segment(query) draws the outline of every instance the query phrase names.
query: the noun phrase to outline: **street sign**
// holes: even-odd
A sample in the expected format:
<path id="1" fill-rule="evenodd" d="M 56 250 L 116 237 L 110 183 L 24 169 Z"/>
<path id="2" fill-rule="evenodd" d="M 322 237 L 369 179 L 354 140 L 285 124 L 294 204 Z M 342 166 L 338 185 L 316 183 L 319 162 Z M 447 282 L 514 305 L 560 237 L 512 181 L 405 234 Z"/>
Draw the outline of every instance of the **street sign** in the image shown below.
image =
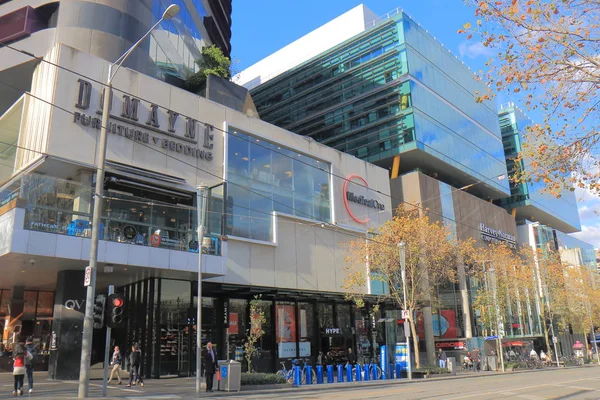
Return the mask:
<path id="1" fill-rule="evenodd" d="M 410 319 L 410 310 L 402 310 L 402 319 L 407 320 L 405 319 Z"/>
<path id="2" fill-rule="evenodd" d="M 552 339 L 553 343 L 557 343 L 558 341 L 557 337 L 555 336 L 554 335 Z"/>
<path id="3" fill-rule="evenodd" d="M 90 266 L 87 266 L 85 269 L 84 285 L 85 287 L 90 286 L 91 282 L 92 270 Z"/>
<path id="4" fill-rule="evenodd" d="M 411 333 L 410 326 L 408 321 L 405 321 L 404 323 L 404 327 L 405 337 L 407 338 L 411 337 Z"/>

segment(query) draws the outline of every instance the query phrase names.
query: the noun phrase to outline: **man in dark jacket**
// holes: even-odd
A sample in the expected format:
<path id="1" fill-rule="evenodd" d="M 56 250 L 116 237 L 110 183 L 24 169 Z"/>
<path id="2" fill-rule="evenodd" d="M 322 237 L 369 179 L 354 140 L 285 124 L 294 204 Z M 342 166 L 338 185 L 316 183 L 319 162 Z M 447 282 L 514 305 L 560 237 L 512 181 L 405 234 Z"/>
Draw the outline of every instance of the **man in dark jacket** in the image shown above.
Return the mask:
<path id="1" fill-rule="evenodd" d="M 30 395 L 33 391 L 33 375 L 35 362 L 37 358 L 37 348 L 33 343 L 33 339 L 31 336 L 26 339 L 26 343 L 25 348 L 27 353 L 31 354 L 31 357 L 26 357 L 25 360 L 26 371 L 28 380 L 29 391 Z"/>
<path id="2" fill-rule="evenodd" d="M 132 383 L 135 385 L 138 381 L 141 387 L 143 387 L 144 383 L 142 378 L 140 374 L 141 358 L 141 350 L 139 349 L 139 345 L 135 344 L 132 346 L 132 350 L 129 356 L 130 372 L 130 379 L 129 384 L 125 387 L 131 387 Z"/>
<path id="3" fill-rule="evenodd" d="M 207 350 L 204 356 L 204 368 L 206 380 L 206 392 L 213 392 L 212 388 L 214 380 L 214 375 L 217 369 L 217 357 L 212 347 L 212 343 L 208 341 L 207 346 Z"/>

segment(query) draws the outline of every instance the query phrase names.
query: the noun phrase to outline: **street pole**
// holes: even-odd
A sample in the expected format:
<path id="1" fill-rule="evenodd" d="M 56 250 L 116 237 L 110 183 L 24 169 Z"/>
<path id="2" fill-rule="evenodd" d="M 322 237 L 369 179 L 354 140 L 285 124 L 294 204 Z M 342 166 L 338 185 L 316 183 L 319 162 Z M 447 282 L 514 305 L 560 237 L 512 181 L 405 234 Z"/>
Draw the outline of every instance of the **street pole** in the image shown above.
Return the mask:
<path id="1" fill-rule="evenodd" d="M 399 250 L 399 254 L 401 266 L 401 275 L 403 286 L 403 309 L 407 311 L 407 305 L 406 282 L 406 272 L 405 249 L 406 246 L 404 242 L 400 242 L 398 245 Z M 412 380 L 412 371 L 411 348 L 410 339 L 411 335 L 405 332 L 405 336 L 407 341 L 407 369 L 408 367 L 407 375 L 409 380 Z M 409 317 L 412 318 L 412 315 Z"/>
<path id="2" fill-rule="evenodd" d="M 107 128 L 109 121 L 110 110 L 109 109 L 112 92 L 112 86 L 110 81 L 110 77 L 112 70 L 112 63 L 109 67 L 109 79 L 106 87 L 104 93 L 101 128 L 97 156 L 97 165 L 92 223 L 90 258 L 91 279 L 90 284 L 87 288 L 85 314 L 84 318 L 81 353 L 80 374 L 78 392 L 78 399 L 84 399 L 88 397 L 89 385 L 89 377 L 91 362 L 91 355 L 93 331 L 93 310 L 95 294 L 98 249 L 101 220 L 102 203 L 107 140 Z"/>
<path id="3" fill-rule="evenodd" d="M 111 338 L 111 332 L 112 328 L 109 326 L 107 326 L 106 335 L 105 349 L 104 360 L 104 369 L 103 392 L 103 397 L 107 397 L 107 382 L 108 378 L 109 360 L 110 351 L 111 343 L 110 344 Z M 114 293 L 114 286 L 110 285 L 108 289 L 108 297 Z"/>
<path id="4" fill-rule="evenodd" d="M 206 185 L 202 184 L 197 187 L 197 212 L 198 248 L 199 252 L 198 267 L 197 311 L 196 330 L 196 392 L 199 396 L 201 392 L 201 372 L 202 350 L 201 332 L 202 322 L 202 247 L 202 243 L 204 235 L 204 220 L 206 212 L 207 202 L 206 196 L 208 188 Z"/>
<path id="5" fill-rule="evenodd" d="M 172 3 L 164 12 L 160 20 L 155 23 L 134 45 L 113 63 L 109 64 L 107 82 L 104 91 L 101 127 L 96 159 L 97 164 L 92 223 L 91 241 L 89 266 L 91 270 L 91 277 L 90 284 L 87 288 L 86 301 L 81 348 L 80 373 L 78 391 L 78 399 L 84 399 L 88 397 L 93 331 L 93 309 L 95 294 L 98 249 L 101 220 L 107 141 L 107 130 L 109 122 L 112 93 L 112 79 L 120 67 L 137 46 L 150 35 L 153 30 L 164 20 L 169 20 L 179 13 L 181 7 Z"/>

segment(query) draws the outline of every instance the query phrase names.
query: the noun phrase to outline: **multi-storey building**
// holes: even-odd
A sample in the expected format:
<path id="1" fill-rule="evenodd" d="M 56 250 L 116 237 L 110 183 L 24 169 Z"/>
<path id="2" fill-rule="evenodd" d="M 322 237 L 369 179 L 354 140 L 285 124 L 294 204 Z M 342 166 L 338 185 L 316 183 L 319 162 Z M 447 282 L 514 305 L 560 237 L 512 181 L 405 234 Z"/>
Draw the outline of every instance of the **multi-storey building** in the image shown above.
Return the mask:
<path id="1" fill-rule="evenodd" d="M 125 63 L 127 67 L 162 78 L 169 74 L 184 78 L 196 69 L 195 61 L 200 57 L 202 46 L 215 44 L 229 57 L 231 50 L 231 22 L 232 0 L 195 0 L 191 1 L 173 0 L 65 1 L 35 0 L 0 1 L 0 43 L 13 44 L 20 49 L 39 56 L 44 56 L 55 43 L 62 43 L 113 62 L 132 45 L 160 19 L 165 9 L 172 3 L 181 7 L 179 14 L 172 20 L 162 22 L 159 28 L 154 30 L 150 39 L 137 48 Z M 0 70 L 5 77 L 11 73 L 10 68 L 14 68 L 24 63 L 31 64 L 31 58 L 10 56 L 11 49 L 3 48 L 0 52 Z M 24 67 L 18 74 L 22 76 L 26 73 Z M 31 65 L 28 69 L 30 81 Z"/>
<path id="2" fill-rule="evenodd" d="M 362 4 L 242 71 L 236 78 L 250 90 L 261 118 L 389 170 L 393 208 L 402 204 L 417 205 L 427 210 L 432 219 L 444 222 L 459 239 L 475 238 L 481 247 L 500 239 L 515 247 L 518 241 L 516 219 L 532 219 L 553 225 L 566 232 L 579 230 L 579 220 L 573 194 L 568 192 L 559 200 L 541 193 L 535 185 L 515 186 L 509 183 L 505 151 L 516 138 L 510 137 L 505 125 L 499 126 L 496 105 L 492 102 L 476 102 L 477 93 L 484 93 L 487 89 L 468 68 L 422 27 L 399 9 L 377 19 Z M 460 350 L 487 347 L 480 318 L 471 311 L 474 287 L 465 274 L 463 266 L 457 265 L 459 283 L 439 288 L 440 308 L 425 311 L 417 317 L 422 322 L 419 333 L 431 363 L 434 348 Z M 534 303 L 522 307 L 530 314 L 521 317 L 527 324 L 507 315 L 502 333 L 509 340 L 513 337 L 527 338 L 527 343 L 541 345 L 542 325 Z"/>

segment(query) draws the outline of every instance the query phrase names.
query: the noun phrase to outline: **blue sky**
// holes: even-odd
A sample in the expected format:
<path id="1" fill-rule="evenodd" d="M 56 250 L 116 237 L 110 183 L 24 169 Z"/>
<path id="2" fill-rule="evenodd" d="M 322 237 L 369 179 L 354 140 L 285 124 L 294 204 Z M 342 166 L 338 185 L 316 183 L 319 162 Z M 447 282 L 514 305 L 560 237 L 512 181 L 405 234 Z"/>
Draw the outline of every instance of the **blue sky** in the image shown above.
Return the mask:
<path id="1" fill-rule="evenodd" d="M 363 3 L 378 15 L 382 15 L 396 8 L 400 7 L 475 71 L 485 69 L 485 62 L 494 54 L 491 50 L 484 47 L 480 42 L 466 41 L 464 36 L 456 33 L 466 21 L 474 21 L 473 9 L 465 6 L 462 0 L 305 0 L 298 1 L 283 0 L 233 0 L 232 57 L 235 64 L 234 69 L 238 72 L 260 60 L 359 4 Z M 583 232 L 575 236 L 600 248 L 600 217 L 594 212 L 600 209 L 600 199 L 578 190 L 577 195 L 582 201 L 579 206 Z M 509 98 L 499 94 L 498 103 L 506 102 Z M 535 120 L 535 115 L 529 115 Z"/>

